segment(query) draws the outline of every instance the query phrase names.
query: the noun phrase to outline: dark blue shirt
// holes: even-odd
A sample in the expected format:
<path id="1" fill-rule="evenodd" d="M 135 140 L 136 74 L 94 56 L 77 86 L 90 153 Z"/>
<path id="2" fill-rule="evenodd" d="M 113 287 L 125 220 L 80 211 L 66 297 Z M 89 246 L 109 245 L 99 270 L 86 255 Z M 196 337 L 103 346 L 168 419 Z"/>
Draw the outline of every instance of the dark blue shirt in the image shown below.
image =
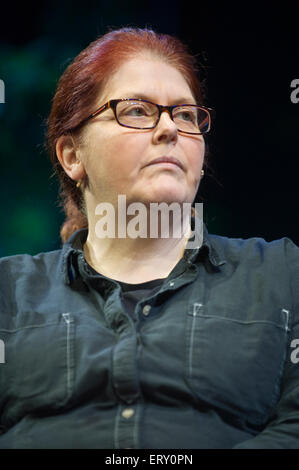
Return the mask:
<path id="1" fill-rule="evenodd" d="M 0 364 L 0 448 L 98 448 L 111 449 L 134 448 L 160 449 L 277 448 L 299 448 L 299 248 L 287 238 L 271 242 L 259 238 L 237 239 L 209 235 L 205 226 L 203 243 L 200 248 L 188 249 L 167 278 L 152 284 L 129 288 L 94 271 L 84 260 L 83 245 L 87 237 L 87 230 L 78 231 L 58 250 L 31 256 L 25 254 L 2 258 L 0 262 L 0 338 L 5 348 L 5 362 Z"/>

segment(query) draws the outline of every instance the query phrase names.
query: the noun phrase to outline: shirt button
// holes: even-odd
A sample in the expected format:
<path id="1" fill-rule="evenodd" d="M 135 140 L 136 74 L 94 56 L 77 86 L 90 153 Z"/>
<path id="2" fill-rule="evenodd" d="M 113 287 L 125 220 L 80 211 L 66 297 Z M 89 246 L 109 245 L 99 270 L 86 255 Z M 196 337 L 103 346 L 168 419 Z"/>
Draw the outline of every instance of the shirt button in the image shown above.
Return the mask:
<path id="1" fill-rule="evenodd" d="M 143 311 L 143 315 L 147 316 L 149 313 L 151 309 L 151 305 L 145 305 L 143 308 L 142 313 Z"/>
<path id="2" fill-rule="evenodd" d="M 122 416 L 127 419 L 128 419 L 133 416 L 135 412 L 134 409 L 130 408 L 127 408 L 122 411 Z"/>

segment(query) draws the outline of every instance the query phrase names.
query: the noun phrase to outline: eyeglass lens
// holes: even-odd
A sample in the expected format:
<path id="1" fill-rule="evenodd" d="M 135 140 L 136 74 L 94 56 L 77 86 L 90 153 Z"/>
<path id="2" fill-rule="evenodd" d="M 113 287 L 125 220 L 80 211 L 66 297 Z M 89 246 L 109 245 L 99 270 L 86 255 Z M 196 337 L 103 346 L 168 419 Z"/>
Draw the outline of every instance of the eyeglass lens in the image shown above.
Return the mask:
<path id="1" fill-rule="evenodd" d="M 143 101 L 121 101 L 117 104 L 116 111 L 119 123 L 125 126 L 144 129 L 154 127 L 157 121 L 159 113 L 157 106 L 153 104 Z M 203 109 L 196 106 L 186 105 L 173 108 L 173 119 L 179 131 L 195 133 L 206 133 L 209 129 L 209 117 L 208 112 Z"/>

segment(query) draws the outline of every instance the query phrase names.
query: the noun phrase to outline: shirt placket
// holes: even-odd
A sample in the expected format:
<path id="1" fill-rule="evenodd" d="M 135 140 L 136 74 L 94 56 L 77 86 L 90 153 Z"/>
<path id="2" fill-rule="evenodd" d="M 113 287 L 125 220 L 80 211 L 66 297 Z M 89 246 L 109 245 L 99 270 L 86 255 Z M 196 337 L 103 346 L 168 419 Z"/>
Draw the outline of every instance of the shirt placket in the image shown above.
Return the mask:
<path id="1" fill-rule="evenodd" d="M 107 322 L 116 334 L 116 341 L 112 351 L 112 372 L 111 374 L 113 387 L 116 395 L 120 403 L 118 409 L 115 423 L 114 436 L 115 448 L 134 448 L 138 447 L 138 427 L 139 406 L 137 403 L 140 393 L 138 376 L 137 353 L 137 337 L 135 325 L 131 318 L 123 310 L 120 298 L 120 288 L 115 288 L 105 304 L 104 312 Z"/>

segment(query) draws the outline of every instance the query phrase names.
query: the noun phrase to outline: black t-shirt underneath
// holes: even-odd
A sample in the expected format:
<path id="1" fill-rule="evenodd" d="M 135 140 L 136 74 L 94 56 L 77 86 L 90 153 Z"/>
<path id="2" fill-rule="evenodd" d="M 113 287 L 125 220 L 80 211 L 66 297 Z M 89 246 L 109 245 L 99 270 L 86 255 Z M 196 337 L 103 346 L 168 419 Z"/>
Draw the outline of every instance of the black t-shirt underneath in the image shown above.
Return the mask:
<path id="1" fill-rule="evenodd" d="M 142 299 L 148 297 L 158 290 L 163 283 L 164 282 L 164 278 L 157 279 L 137 284 L 132 284 L 118 281 L 122 291 L 121 297 L 124 308 L 129 315 L 133 316 L 135 309 L 137 303 Z M 93 267 L 86 263 L 90 271 L 95 274 L 99 274 Z"/>
<path id="2" fill-rule="evenodd" d="M 165 280 L 163 279 L 157 279 L 150 281 L 137 284 L 130 284 L 118 281 L 121 287 L 122 291 L 122 302 L 127 313 L 133 316 L 134 311 L 137 303 L 144 298 L 148 297 L 158 290 Z"/>

